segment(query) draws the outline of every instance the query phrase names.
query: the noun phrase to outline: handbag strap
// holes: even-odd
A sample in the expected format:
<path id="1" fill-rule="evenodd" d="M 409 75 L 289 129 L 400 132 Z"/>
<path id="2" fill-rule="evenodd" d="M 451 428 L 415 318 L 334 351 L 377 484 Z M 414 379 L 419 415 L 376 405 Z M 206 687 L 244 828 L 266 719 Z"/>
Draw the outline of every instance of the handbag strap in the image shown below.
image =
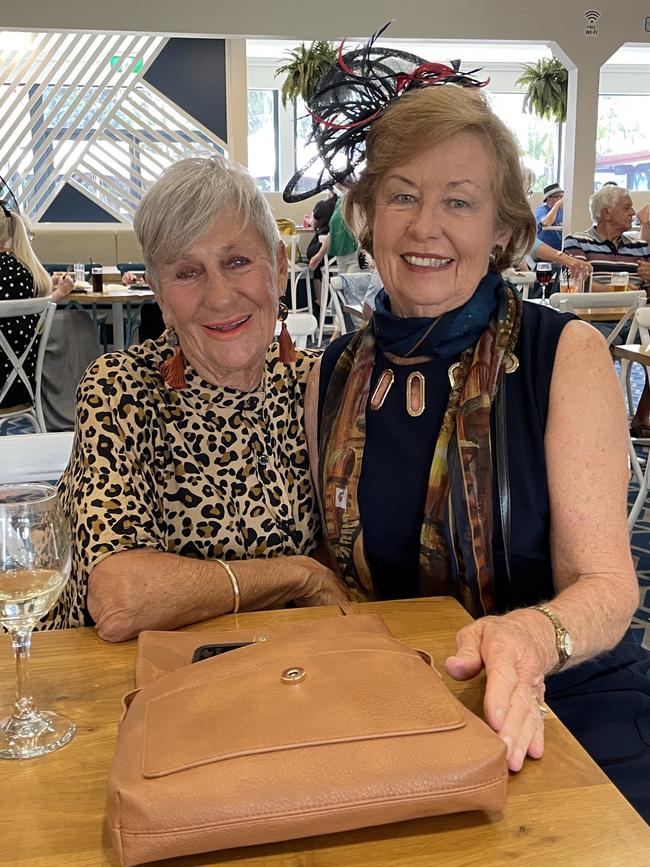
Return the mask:
<path id="1" fill-rule="evenodd" d="M 510 564 L 510 547 L 511 504 L 507 446 L 506 411 L 506 376 L 504 375 L 497 392 L 496 399 L 496 445 L 497 479 L 502 534 L 506 572 L 510 588 L 512 589 L 512 584 Z"/>

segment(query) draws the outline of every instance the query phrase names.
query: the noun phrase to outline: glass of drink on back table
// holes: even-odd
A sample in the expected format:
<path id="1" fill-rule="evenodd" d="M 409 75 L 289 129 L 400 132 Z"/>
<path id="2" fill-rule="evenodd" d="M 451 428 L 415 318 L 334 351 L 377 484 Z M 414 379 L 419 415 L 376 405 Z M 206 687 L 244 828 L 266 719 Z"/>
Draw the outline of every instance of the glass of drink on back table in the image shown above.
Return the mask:
<path id="1" fill-rule="evenodd" d="M 538 262 L 536 265 L 536 276 L 538 281 L 542 288 L 542 298 L 544 299 L 548 298 L 548 286 L 553 282 L 553 267 L 551 263 L 547 262 Z"/>
<path id="2" fill-rule="evenodd" d="M 29 691 L 28 666 L 32 631 L 36 622 L 52 608 L 69 577 L 71 550 L 69 527 L 58 503 L 56 488 L 43 484 L 0 485 L 0 623 L 11 635 L 16 662 L 16 699 L 12 715 L 0 722 L 0 758 L 26 759 L 46 754 L 63 746 L 74 737 L 75 726 L 68 718 L 52 711 L 39 711 Z"/>

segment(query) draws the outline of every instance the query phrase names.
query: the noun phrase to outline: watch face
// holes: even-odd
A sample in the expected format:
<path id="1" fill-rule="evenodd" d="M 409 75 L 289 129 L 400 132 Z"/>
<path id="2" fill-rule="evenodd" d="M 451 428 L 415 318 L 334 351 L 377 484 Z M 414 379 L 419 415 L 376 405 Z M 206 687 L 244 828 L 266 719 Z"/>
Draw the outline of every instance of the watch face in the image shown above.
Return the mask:
<path id="1" fill-rule="evenodd" d="M 567 632 L 565 632 L 562 639 L 563 648 L 565 655 L 566 653 L 567 658 L 571 656 L 573 652 L 573 641 L 571 635 Z"/>

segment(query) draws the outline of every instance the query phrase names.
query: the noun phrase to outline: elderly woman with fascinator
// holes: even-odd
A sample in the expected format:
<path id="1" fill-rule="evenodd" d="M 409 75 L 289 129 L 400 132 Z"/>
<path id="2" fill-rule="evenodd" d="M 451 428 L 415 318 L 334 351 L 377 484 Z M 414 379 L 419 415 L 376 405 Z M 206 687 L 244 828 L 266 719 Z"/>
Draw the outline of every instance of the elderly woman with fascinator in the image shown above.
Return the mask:
<path id="1" fill-rule="evenodd" d="M 360 178 L 347 195 L 345 215 L 376 264 L 383 284 L 371 322 L 331 343 L 308 383 L 308 432 L 321 503 L 324 535 L 334 568 L 356 599 L 390 599 L 451 594 L 476 618 L 457 634 L 457 652 L 444 663 L 451 678 L 466 680 L 486 668 L 485 718 L 506 744 L 510 769 L 520 770 L 526 756 L 543 756 L 545 699 L 646 818 L 650 819 L 650 687 L 648 655 L 626 630 L 640 598 L 626 529 L 627 449 L 626 422 L 619 386 L 603 339 L 595 329 L 571 316 L 520 300 L 500 274 L 533 243 L 535 223 L 527 201 L 514 137 L 490 108 L 472 74 L 378 47 L 372 41 L 364 48 L 342 54 L 309 106 L 325 167 L 316 180 L 298 172 L 284 194 L 291 200 L 319 191 L 366 160 Z"/>
<path id="2" fill-rule="evenodd" d="M 332 572 L 312 558 L 318 525 L 303 426 L 303 398 L 307 376 L 315 360 L 313 352 L 296 352 L 284 328 L 278 346 L 273 337 L 287 272 L 286 251 L 267 203 L 246 171 L 218 156 L 184 160 L 171 167 L 146 193 L 135 216 L 135 230 L 143 251 L 148 278 L 168 328 L 161 337 L 99 358 L 79 386 L 76 437 L 71 460 L 60 484 L 61 498 L 73 524 L 73 581 L 54 613 L 54 625 L 75 625 L 94 621 L 102 638 L 124 641 L 145 629 L 168 629 L 240 609 L 279 607 L 290 600 L 300 605 L 329 604 L 348 597 Z"/>

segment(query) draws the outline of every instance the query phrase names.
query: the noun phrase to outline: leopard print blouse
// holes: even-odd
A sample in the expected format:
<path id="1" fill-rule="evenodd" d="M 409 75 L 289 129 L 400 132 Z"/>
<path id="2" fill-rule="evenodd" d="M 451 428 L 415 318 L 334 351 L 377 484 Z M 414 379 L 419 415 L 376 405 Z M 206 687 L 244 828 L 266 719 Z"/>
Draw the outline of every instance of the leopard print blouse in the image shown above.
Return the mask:
<path id="1" fill-rule="evenodd" d="M 198 559 L 238 559 L 312 553 L 319 525 L 309 468 L 303 421 L 303 402 L 306 379 L 318 353 L 298 350 L 296 363 L 290 366 L 279 360 L 277 343 L 270 345 L 260 390 L 246 393 L 209 384 L 185 363 L 187 387 L 176 391 L 167 386 L 157 368 L 172 352 L 164 337 L 103 356 L 89 368 L 78 389 L 77 428 L 71 460 L 58 486 L 62 504 L 71 522 L 73 538 L 72 578 L 43 628 L 55 628 L 92 623 L 86 609 L 87 577 L 97 563 L 114 552 L 144 547 Z"/>

